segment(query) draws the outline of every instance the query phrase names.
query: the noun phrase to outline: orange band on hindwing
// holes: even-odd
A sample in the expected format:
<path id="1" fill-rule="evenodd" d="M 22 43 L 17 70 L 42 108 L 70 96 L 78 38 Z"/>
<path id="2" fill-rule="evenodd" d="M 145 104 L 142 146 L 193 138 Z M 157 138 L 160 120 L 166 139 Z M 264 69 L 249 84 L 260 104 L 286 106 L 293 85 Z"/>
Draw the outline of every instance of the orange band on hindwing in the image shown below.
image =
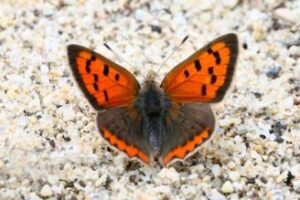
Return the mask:
<path id="1" fill-rule="evenodd" d="M 133 145 L 127 144 L 122 140 L 114 135 L 109 131 L 106 129 L 101 129 L 102 134 L 105 139 L 111 144 L 128 155 L 129 158 L 136 157 L 137 157 L 143 161 L 143 162 L 148 163 L 149 161 L 149 157 L 141 151 L 139 150 L 135 147 Z"/>
<path id="2" fill-rule="evenodd" d="M 166 165 L 172 160 L 175 158 L 184 159 L 187 154 L 191 152 L 197 147 L 200 145 L 210 137 L 210 131 L 207 127 L 206 129 L 202 131 L 198 134 L 191 140 L 189 141 L 185 144 L 181 146 L 179 146 L 175 148 L 166 155 L 163 159 L 164 166 L 165 165 Z"/>

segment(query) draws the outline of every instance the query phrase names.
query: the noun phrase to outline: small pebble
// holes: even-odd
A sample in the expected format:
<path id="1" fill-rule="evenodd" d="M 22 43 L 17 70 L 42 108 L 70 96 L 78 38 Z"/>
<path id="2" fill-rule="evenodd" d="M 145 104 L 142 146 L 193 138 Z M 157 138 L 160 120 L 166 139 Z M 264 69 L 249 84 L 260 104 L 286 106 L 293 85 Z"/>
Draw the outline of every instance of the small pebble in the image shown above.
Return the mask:
<path id="1" fill-rule="evenodd" d="M 238 181 L 240 178 L 240 173 L 236 171 L 232 171 L 228 173 L 229 177 L 232 181 Z"/>
<path id="2" fill-rule="evenodd" d="M 300 192 L 300 179 L 296 180 L 296 179 L 292 181 L 293 189 L 298 192 Z"/>
<path id="3" fill-rule="evenodd" d="M 291 185 L 291 181 L 296 177 L 289 171 L 288 170 L 287 177 L 285 182 L 289 187 Z"/>
<path id="4" fill-rule="evenodd" d="M 279 175 L 276 179 L 276 182 L 279 183 L 280 183 L 286 180 L 287 176 L 287 173 L 289 172 L 285 171 Z"/>
<path id="5" fill-rule="evenodd" d="M 95 185 L 97 187 L 99 187 L 105 184 L 107 181 L 108 176 L 105 174 L 100 177 L 100 178 L 96 180 Z"/>
<path id="6" fill-rule="evenodd" d="M 234 189 L 231 182 L 230 181 L 226 181 L 223 185 L 221 189 L 222 192 L 225 193 L 230 193 L 234 192 Z"/>
<path id="7" fill-rule="evenodd" d="M 291 22 L 296 23 L 299 18 L 295 12 L 287 8 L 277 8 L 274 12 L 274 16 L 283 20 L 288 21 L 286 22 Z"/>
<path id="8" fill-rule="evenodd" d="M 214 176 L 215 177 L 219 177 L 221 175 L 222 171 L 221 167 L 219 165 L 215 164 L 211 167 L 212 172 Z"/>
<path id="9" fill-rule="evenodd" d="M 48 185 L 44 185 L 42 189 L 41 190 L 40 195 L 43 197 L 49 197 L 53 195 L 53 193 L 51 187 Z"/>
<path id="10" fill-rule="evenodd" d="M 151 24 L 151 28 L 152 32 L 156 32 L 160 34 L 162 31 L 161 27 L 160 26 L 152 25 Z"/>
<path id="11" fill-rule="evenodd" d="M 174 22 L 179 25 L 181 25 L 186 24 L 186 20 L 184 16 L 181 14 L 176 14 L 174 18 Z"/>
<path id="12" fill-rule="evenodd" d="M 158 173 L 158 177 L 159 177 L 163 180 L 171 183 L 174 182 L 178 182 L 180 179 L 180 177 L 177 171 L 173 168 L 164 168 Z"/>
<path id="13" fill-rule="evenodd" d="M 151 15 L 146 11 L 142 9 L 137 9 L 135 12 L 135 16 L 137 20 L 142 21 L 146 21 L 151 19 Z"/>
<path id="14" fill-rule="evenodd" d="M 239 2 L 239 0 L 222 0 L 223 5 L 226 7 L 230 8 L 234 8 Z"/>
<path id="15" fill-rule="evenodd" d="M 290 55 L 294 57 L 300 57 L 300 45 L 296 46 L 297 45 L 294 45 L 290 47 L 289 50 Z"/>
<path id="16" fill-rule="evenodd" d="M 60 115 L 62 115 L 64 121 L 66 121 L 73 120 L 76 116 L 75 112 L 74 111 L 71 106 L 63 106 L 61 107 L 56 111 L 60 113 Z"/>
<path id="17" fill-rule="evenodd" d="M 276 66 L 269 68 L 266 73 L 267 77 L 274 79 L 279 77 L 279 74 L 281 70 L 281 67 L 279 66 Z"/>
<path id="18" fill-rule="evenodd" d="M 209 200 L 226 200 L 226 198 L 223 194 L 219 193 L 216 189 L 211 190 L 213 191 L 208 192 L 207 196 Z"/>

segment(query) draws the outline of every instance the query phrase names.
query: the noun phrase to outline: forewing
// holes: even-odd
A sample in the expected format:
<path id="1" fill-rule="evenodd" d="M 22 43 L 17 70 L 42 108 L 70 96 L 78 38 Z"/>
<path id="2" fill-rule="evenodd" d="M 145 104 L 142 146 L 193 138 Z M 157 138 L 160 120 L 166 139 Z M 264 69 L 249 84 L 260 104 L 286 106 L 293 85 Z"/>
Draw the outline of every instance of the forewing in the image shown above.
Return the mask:
<path id="1" fill-rule="evenodd" d="M 81 46 L 75 45 L 69 45 L 67 49 L 68 53 L 69 63 L 73 72 L 74 76 L 85 95 L 93 107 L 98 110 L 102 108 L 107 108 L 117 106 L 122 106 L 131 104 L 138 92 L 140 86 L 134 76 L 128 71 L 124 68 L 113 62 L 101 55 L 87 48 Z"/>
<path id="2" fill-rule="evenodd" d="M 137 158 L 141 160 L 146 163 L 149 163 L 150 151 L 146 142 L 147 141 L 144 137 L 142 129 L 142 122 L 141 117 L 133 108 L 125 107 L 120 108 L 113 108 L 106 110 L 101 111 L 98 113 L 97 120 L 98 127 L 104 139 L 108 141 L 113 146 L 127 154 L 129 158 Z"/>
<path id="3" fill-rule="evenodd" d="M 168 73 L 162 82 L 161 86 L 170 98 L 178 102 L 216 102 L 221 101 L 225 94 L 225 93 L 229 86 L 232 79 L 237 58 L 238 52 L 238 42 L 236 34 L 227 34 L 211 42 L 181 63 Z"/>
<path id="4" fill-rule="evenodd" d="M 166 118 L 166 132 L 163 150 L 162 153 L 162 161 L 164 165 L 168 165 L 172 160 L 177 159 L 183 159 L 192 152 L 198 147 L 199 147 L 210 138 L 214 130 L 214 126 L 215 122 L 214 115 L 209 105 L 203 104 L 195 104 L 191 103 L 185 104 L 179 104 L 173 103 L 171 109 Z"/>

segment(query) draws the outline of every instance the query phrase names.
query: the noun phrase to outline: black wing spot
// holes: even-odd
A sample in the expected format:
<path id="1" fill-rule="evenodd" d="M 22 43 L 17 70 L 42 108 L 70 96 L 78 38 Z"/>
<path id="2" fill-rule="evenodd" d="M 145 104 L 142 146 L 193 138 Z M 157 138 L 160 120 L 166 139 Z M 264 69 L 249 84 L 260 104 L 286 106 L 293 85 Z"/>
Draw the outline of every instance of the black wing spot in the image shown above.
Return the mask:
<path id="1" fill-rule="evenodd" d="M 214 53 L 213 51 L 213 56 L 214 54 L 216 64 L 220 64 L 221 62 L 221 60 L 219 52 L 215 51 Z"/>
<path id="2" fill-rule="evenodd" d="M 94 82 L 98 82 L 99 80 L 99 78 L 97 74 L 95 74 L 93 75 L 94 79 Z"/>
<path id="3" fill-rule="evenodd" d="M 103 73 L 105 76 L 108 76 L 109 72 L 109 67 L 106 63 L 104 66 Z"/>
<path id="4" fill-rule="evenodd" d="M 209 74 L 213 74 L 214 72 L 213 67 L 212 66 L 208 68 L 208 72 Z"/>
<path id="5" fill-rule="evenodd" d="M 91 73 L 91 65 L 94 60 L 96 60 L 96 56 L 92 54 L 91 58 L 86 61 L 85 64 L 85 70 L 87 73 Z"/>
<path id="6" fill-rule="evenodd" d="M 90 73 L 91 71 L 90 64 L 91 66 L 91 60 L 90 59 L 86 61 L 85 68 L 87 73 Z"/>
<path id="7" fill-rule="evenodd" d="M 114 78 L 115 78 L 116 81 L 119 81 L 119 76 L 120 78 L 119 74 L 116 74 Z"/>
<path id="8" fill-rule="evenodd" d="M 99 90 L 98 85 L 97 83 L 94 83 L 93 86 L 96 91 L 98 91 Z"/>
<path id="9" fill-rule="evenodd" d="M 213 84 L 215 83 L 217 79 L 216 75 L 212 75 L 211 78 L 210 83 Z"/>
<path id="10" fill-rule="evenodd" d="M 106 102 L 109 100 L 107 91 L 105 90 L 103 90 L 104 97 Z"/>
<path id="11" fill-rule="evenodd" d="M 212 54 L 213 52 L 213 51 L 210 47 L 208 48 L 207 49 L 207 53 Z"/>
<path id="12" fill-rule="evenodd" d="M 205 96 L 207 93 L 207 87 L 205 84 L 203 86 L 202 84 L 201 91 L 202 96 Z"/>
<path id="13" fill-rule="evenodd" d="M 91 61 L 95 61 L 96 60 L 96 56 L 92 54 L 91 58 L 90 59 Z"/>
<path id="14" fill-rule="evenodd" d="M 185 77 L 188 78 L 189 77 L 189 73 L 186 69 L 184 72 Z"/>
<path id="15" fill-rule="evenodd" d="M 96 60 L 96 59 L 95 55 L 92 55 L 91 58 L 86 61 L 86 66 L 85 64 L 86 70 L 86 72 L 89 73 L 91 72 L 91 68 L 90 67 L 92 62 Z"/>
<path id="16" fill-rule="evenodd" d="M 201 69 L 201 65 L 199 61 L 200 60 L 195 60 L 194 63 L 194 65 L 197 71 L 200 71 Z"/>

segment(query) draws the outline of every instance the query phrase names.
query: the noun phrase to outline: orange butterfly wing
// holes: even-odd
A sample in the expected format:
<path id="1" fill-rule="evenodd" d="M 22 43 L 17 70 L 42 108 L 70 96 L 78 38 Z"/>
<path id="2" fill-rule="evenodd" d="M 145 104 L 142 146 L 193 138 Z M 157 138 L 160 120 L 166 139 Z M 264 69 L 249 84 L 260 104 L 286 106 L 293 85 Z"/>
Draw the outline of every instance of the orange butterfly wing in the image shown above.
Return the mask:
<path id="1" fill-rule="evenodd" d="M 168 73 L 162 82 L 161 86 L 165 92 L 173 101 L 182 102 L 217 102 L 222 100 L 229 86 L 233 76 L 235 64 L 237 59 L 238 51 L 238 42 L 236 34 L 228 34 L 218 38 L 199 50 L 191 56 L 181 63 Z"/>
<path id="2" fill-rule="evenodd" d="M 117 64 L 89 49 L 78 45 L 68 45 L 68 52 L 69 62 L 74 76 L 85 95 L 93 107 L 99 111 L 97 118 L 98 126 L 101 134 L 109 143 L 125 153 L 130 157 L 136 157 L 147 163 L 149 160 L 149 148 L 141 148 L 146 146 L 144 136 L 140 134 L 142 132 L 141 127 L 141 117 L 132 107 L 133 103 L 137 96 L 140 87 L 134 76 L 128 71 Z M 109 109 L 100 110 L 108 107 Z"/>
<path id="3" fill-rule="evenodd" d="M 120 106 L 130 105 L 134 100 L 137 95 L 138 91 L 140 87 L 136 79 L 129 71 L 99 54 L 87 48 L 77 45 L 68 45 L 68 52 L 69 62 L 74 76 L 85 95 L 93 107 L 98 110 L 103 108 L 116 107 L 114 106 L 122 107 Z"/>

